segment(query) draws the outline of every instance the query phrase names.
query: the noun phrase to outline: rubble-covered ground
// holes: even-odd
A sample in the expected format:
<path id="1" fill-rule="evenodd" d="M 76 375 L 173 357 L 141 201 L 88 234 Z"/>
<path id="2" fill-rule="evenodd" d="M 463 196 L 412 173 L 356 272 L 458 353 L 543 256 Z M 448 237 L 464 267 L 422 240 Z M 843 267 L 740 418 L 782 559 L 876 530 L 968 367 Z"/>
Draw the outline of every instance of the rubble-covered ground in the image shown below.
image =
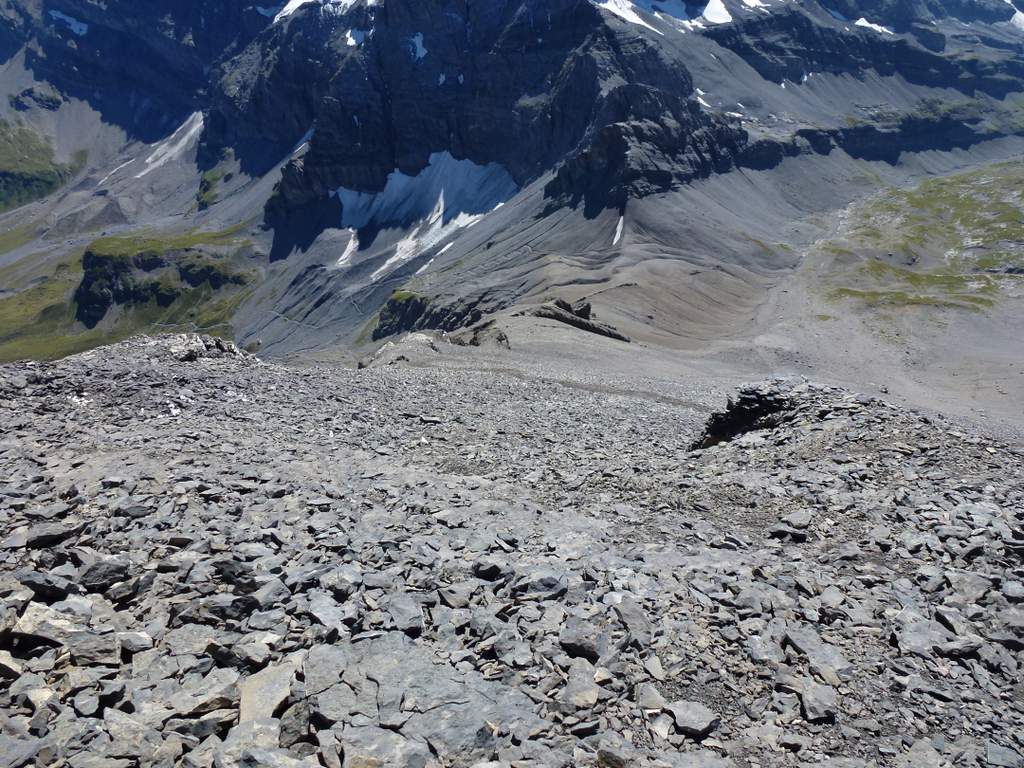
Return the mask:
<path id="1" fill-rule="evenodd" d="M 1021 767 L 1024 750 L 1024 457 L 1018 449 L 867 397 L 806 383 L 778 382 L 748 389 L 701 434 L 707 414 L 686 403 L 492 373 L 390 366 L 360 370 L 271 366 L 206 338 L 138 339 L 54 363 L 0 366 L 0 766 L 287 768 L 291 766 L 642 766 Z"/>

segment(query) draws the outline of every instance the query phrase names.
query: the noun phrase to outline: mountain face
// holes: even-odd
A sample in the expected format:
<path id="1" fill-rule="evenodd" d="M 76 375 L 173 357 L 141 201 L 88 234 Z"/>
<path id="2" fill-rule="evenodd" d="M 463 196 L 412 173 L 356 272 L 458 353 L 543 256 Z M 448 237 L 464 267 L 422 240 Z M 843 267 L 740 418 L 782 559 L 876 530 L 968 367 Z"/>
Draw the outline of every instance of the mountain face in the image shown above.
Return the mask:
<path id="1" fill-rule="evenodd" d="M 133 135 L 152 141 L 161 137 L 173 121 L 179 122 L 202 103 L 198 95 L 206 88 L 208 71 L 215 62 L 243 47 L 271 21 L 251 4 L 239 0 L 219 2 L 193 2 L 189 0 L 114 0 L 100 4 L 88 0 L 6 1 L 0 4 L 0 16 L 9 38 L 4 44 L 8 50 L 19 43 L 25 45 L 25 64 L 37 78 L 55 85 L 62 93 L 88 101 L 107 121 L 125 125 Z"/>
<path id="2" fill-rule="evenodd" d="M 971 97 L 981 94 L 998 99 L 1019 88 L 1023 69 L 1013 7 L 1001 1 L 957 4 L 845 3 L 831 9 L 800 3 L 752 4 L 731 20 L 679 3 L 643 4 L 537 0 L 533 2 L 458 3 L 304 4 L 220 69 L 205 139 L 213 147 L 233 146 L 259 170 L 276 161 L 312 130 L 308 153 L 290 162 L 266 213 L 272 224 L 284 221 L 293 210 L 324 199 L 339 187 L 379 193 L 394 170 L 413 176 L 426 167 L 431 154 L 444 151 L 479 164 L 498 163 L 522 186 L 555 169 L 558 173 L 545 192 L 560 202 L 587 200 L 592 209 L 623 206 L 628 197 L 648 194 L 745 164 L 770 162 L 747 130 L 696 101 L 688 63 L 694 34 L 704 35 L 738 56 L 769 83 L 802 82 L 810 73 L 898 75 L 919 86 L 956 89 Z M 934 29 L 941 23 L 981 23 L 1006 26 L 983 39 L 994 48 L 991 56 L 972 58 Z M 813 132 L 819 148 L 858 141 L 830 126 Z M 797 130 L 767 151 L 784 152 Z"/>
<path id="3" fill-rule="evenodd" d="M 692 99 L 693 82 L 677 50 L 662 41 L 636 35 L 622 40 L 597 6 L 576 0 L 467 4 L 438 1 L 353 7 L 347 12 L 329 11 L 333 6 L 306 5 L 221 69 L 206 140 L 244 148 L 263 144 L 271 147 L 270 159 L 277 159 L 312 128 L 309 152 L 290 163 L 268 212 L 275 217 L 340 187 L 379 193 L 394 170 L 413 177 L 425 168 L 432 154 L 444 152 L 480 165 L 499 163 L 520 186 L 535 180 L 578 151 L 585 138 L 591 152 L 608 152 L 607 167 L 585 172 L 606 175 L 607 187 L 617 187 L 630 173 L 657 186 L 660 169 L 638 165 L 620 156 L 625 144 L 640 145 L 707 174 L 739 138 L 722 119 L 704 113 Z M 284 125 L 269 117 L 290 112 Z M 617 189 L 619 205 L 624 202 L 625 189 Z"/>
<path id="4" fill-rule="evenodd" d="M 85 157 L 77 181 L 36 206 L 28 239 L 67 240 L 47 251 L 76 259 L 99 234 L 129 236 L 137 230 L 235 232 L 256 276 L 231 312 L 235 337 L 281 351 L 364 339 L 395 290 L 416 294 L 414 304 L 390 307 L 387 329 L 457 328 L 565 291 L 573 301 L 601 291 L 616 319 L 630 323 L 663 315 L 672 321 L 651 331 L 672 337 L 710 301 L 750 307 L 767 280 L 799 263 L 793 255 L 812 233 L 790 223 L 849 203 L 862 193 L 865 173 L 900 184 L 909 159 L 937 151 L 956 157 L 1024 131 L 1024 14 L 1009 0 L 509 0 L 311 0 L 264 6 L 237 1 L 0 0 L 0 55 L 7 59 L 0 81 L 8 96 L 0 120 L 34 129 L 54 150 L 46 178 L 65 179 L 74 156 Z M 793 182 L 797 166 L 832 180 L 822 191 Z M 640 312 L 622 290 L 635 284 L 659 310 Z M 680 289 L 671 300 L 650 293 L 675 282 Z M 21 243 L 6 263 L 40 250 Z M 654 276 L 667 265 L 674 277 Z"/>

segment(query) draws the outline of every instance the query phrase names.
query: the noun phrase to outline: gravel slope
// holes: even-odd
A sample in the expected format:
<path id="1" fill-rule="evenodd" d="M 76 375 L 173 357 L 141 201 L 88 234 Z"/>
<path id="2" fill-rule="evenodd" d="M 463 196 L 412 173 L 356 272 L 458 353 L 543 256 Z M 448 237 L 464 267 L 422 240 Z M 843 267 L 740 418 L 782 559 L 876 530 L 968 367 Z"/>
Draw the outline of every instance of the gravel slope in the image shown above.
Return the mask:
<path id="1" fill-rule="evenodd" d="M 0 676 L 0 765 L 371 766 L 565 765 L 646 766 L 1019 766 L 1024 748 L 1019 665 L 1023 648 L 1024 456 L 1015 448 L 877 400 L 801 382 L 778 382 L 750 389 L 701 436 L 710 388 L 684 400 L 563 385 L 529 376 L 393 365 L 354 371 L 321 364 L 301 369 L 265 364 L 210 339 L 171 337 L 131 341 L 53 363 L 0 367 Z"/>

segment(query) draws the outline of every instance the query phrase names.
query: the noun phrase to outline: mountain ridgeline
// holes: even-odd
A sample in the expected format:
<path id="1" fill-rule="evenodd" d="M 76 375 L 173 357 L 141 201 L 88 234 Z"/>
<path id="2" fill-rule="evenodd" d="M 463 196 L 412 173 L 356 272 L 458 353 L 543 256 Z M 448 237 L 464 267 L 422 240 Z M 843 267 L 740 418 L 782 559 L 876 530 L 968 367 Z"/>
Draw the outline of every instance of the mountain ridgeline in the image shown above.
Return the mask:
<path id="1" fill-rule="evenodd" d="M 795 263 L 783 250 L 750 245 L 770 241 L 792 248 L 785 221 L 845 204 L 864 192 L 853 176 L 884 173 L 897 182 L 909 156 L 964 151 L 1024 132 L 1024 14 L 1009 0 L 485 0 L 311 0 L 264 6 L 237 0 L 152 1 L 0 0 L 0 55 L 7 58 L 0 84 L 9 92 L 0 117 L 52 143 L 57 168 L 82 168 L 77 188 L 51 199 L 47 222 L 31 234 L 88 238 L 117 230 L 241 228 L 257 255 L 259 278 L 232 322 L 235 337 L 280 349 L 364 339 L 376 313 L 395 291 L 413 292 L 427 309 L 398 326 L 457 328 L 487 315 L 551 296 L 550 264 L 562 260 L 557 284 L 610 286 L 611 277 L 660 259 L 693 266 L 708 259 L 707 238 L 723 227 L 696 216 L 665 216 L 661 209 L 713 179 L 742 185 L 748 173 L 766 173 L 788 193 L 736 191 L 740 208 L 762 211 L 756 220 L 728 223 L 713 256 L 751 285 Z M 786 169 L 802 163 L 833 177 L 826 195 L 794 187 Z"/>

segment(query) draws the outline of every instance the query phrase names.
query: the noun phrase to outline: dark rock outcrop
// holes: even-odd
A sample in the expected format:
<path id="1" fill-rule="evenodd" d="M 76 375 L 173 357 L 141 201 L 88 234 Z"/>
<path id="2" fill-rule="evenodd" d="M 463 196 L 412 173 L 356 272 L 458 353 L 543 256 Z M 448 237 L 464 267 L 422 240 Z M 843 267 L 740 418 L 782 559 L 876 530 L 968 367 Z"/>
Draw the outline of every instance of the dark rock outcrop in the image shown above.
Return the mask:
<path id="1" fill-rule="evenodd" d="M 395 291 L 380 310 L 378 321 L 372 335 L 373 339 L 377 340 L 416 328 L 426 312 L 430 303 L 428 298 L 409 291 Z"/>
<path id="2" fill-rule="evenodd" d="M 693 449 L 706 448 L 734 439 L 749 432 L 774 428 L 794 418 L 796 403 L 790 395 L 787 388 L 769 385 L 761 385 L 742 389 L 735 398 L 730 397 L 724 410 L 711 415 L 700 438 L 692 445 Z"/>
<path id="3" fill-rule="evenodd" d="M 592 318 L 592 306 L 588 303 L 582 303 L 574 306 L 561 299 L 557 299 L 551 303 L 544 305 L 533 310 L 531 314 L 536 317 L 554 320 L 571 326 L 581 330 L 628 343 L 631 339 L 608 324 L 598 322 Z"/>
<path id="4" fill-rule="evenodd" d="M 111 254 L 89 249 L 82 257 L 83 277 L 74 294 L 75 316 L 87 329 L 98 325 L 113 307 L 132 308 L 153 304 L 166 309 L 191 289 L 207 286 L 214 291 L 230 286 L 245 285 L 246 276 L 235 271 L 210 255 L 198 250 L 165 251 L 143 251 L 131 255 Z"/>

